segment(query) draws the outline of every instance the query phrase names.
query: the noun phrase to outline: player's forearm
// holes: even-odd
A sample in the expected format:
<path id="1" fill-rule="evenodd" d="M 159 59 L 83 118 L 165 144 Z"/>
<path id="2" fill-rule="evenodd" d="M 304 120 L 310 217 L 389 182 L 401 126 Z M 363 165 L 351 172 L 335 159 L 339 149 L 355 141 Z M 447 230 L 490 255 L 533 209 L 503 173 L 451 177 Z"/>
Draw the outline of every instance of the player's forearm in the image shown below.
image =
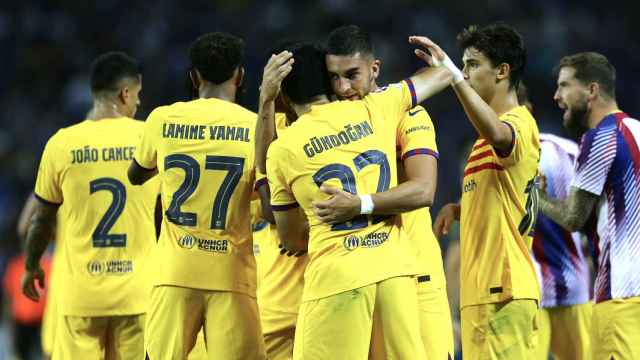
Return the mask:
<path id="1" fill-rule="evenodd" d="M 264 99 L 261 96 L 259 107 L 258 117 L 255 134 L 256 138 L 255 147 L 256 162 L 257 168 L 261 173 L 266 173 L 266 160 L 268 147 L 274 140 L 276 135 L 275 130 L 275 101 Z"/>
<path id="2" fill-rule="evenodd" d="M 435 188 L 434 184 L 413 180 L 408 180 L 391 189 L 384 192 L 372 194 L 372 198 L 374 205 L 373 214 L 385 215 L 398 214 L 410 211 L 424 207 L 428 207 L 432 205 L 434 196 Z"/>
<path id="3" fill-rule="evenodd" d="M 498 149 L 508 149 L 512 141 L 512 136 L 511 131 L 508 126 L 501 122 L 497 114 L 473 89 L 465 80 L 453 86 L 454 90 L 468 117 L 480 136 L 485 139 L 493 146 Z"/>
<path id="4" fill-rule="evenodd" d="M 586 219 L 582 220 L 578 218 L 577 214 L 571 212 L 566 200 L 560 200 L 551 198 L 541 191 L 539 195 L 539 209 L 542 213 L 553 221 L 567 230 L 572 232 L 581 229 L 586 221 Z"/>
<path id="5" fill-rule="evenodd" d="M 135 159 L 133 159 L 128 169 L 127 174 L 129 180 L 132 185 L 142 185 L 159 173 L 158 172 L 157 168 L 151 169 L 147 169 L 139 165 Z"/>
<path id="6" fill-rule="evenodd" d="M 28 229 L 26 241 L 26 270 L 33 270 L 38 268 L 40 259 L 47 247 L 55 232 L 57 206 L 43 203 L 38 203 L 35 213 L 32 218 Z"/>
<path id="7" fill-rule="evenodd" d="M 450 71 L 443 67 L 432 67 L 417 73 L 410 78 L 410 79 L 413 84 L 418 104 L 419 103 L 442 91 L 450 85 L 452 80 L 452 75 Z"/>

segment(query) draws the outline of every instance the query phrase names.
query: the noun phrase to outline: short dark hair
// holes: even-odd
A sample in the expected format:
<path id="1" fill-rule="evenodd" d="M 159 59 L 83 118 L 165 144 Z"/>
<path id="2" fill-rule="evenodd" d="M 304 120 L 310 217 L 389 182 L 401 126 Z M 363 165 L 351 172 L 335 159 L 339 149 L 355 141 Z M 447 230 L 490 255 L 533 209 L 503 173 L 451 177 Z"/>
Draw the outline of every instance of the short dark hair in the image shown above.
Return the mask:
<path id="1" fill-rule="evenodd" d="M 328 76 L 324 57 L 326 53 L 315 45 L 308 43 L 297 43 L 287 50 L 293 53 L 294 62 L 292 70 L 285 78 L 282 83 L 282 91 L 294 104 L 305 104 L 311 102 L 315 97 L 330 94 Z"/>
<path id="2" fill-rule="evenodd" d="M 358 53 L 369 55 L 373 55 L 374 49 L 369 34 L 357 25 L 346 25 L 337 28 L 332 31 L 327 38 L 326 49 L 327 53 L 333 55 L 354 55 Z"/>
<path id="3" fill-rule="evenodd" d="M 563 67 L 570 67 L 575 69 L 575 78 L 585 85 L 595 82 L 599 84 L 605 95 L 611 98 L 615 98 L 616 69 L 604 55 L 594 52 L 584 52 L 562 57 L 556 68 L 556 73 Z"/>
<path id="4" fill-rule="evenodd" d="M 521 35 L 513 28 L 503 23 L 495 23 L 482 28 L 473 25 L 466 28 L 458 34 L 457 39 L 459 44 L 463 51 L 471 47 L 475 48 L 486 56 L 491 62 L 494 67 L 506 62 L 510 67 L 510 89 L 518 88 L 517 87 L 522 78 L 526 62 L 526 49 Z"/>
<path id="5" fill-rule="evenodd" d="M 211 82 L 215 84 L 220 84 L 228 80 L 232 77 L 234 72 L 242 63 L 244 56 L 245 45 L 243 40 L 231 34 L 220 32 L 214 32 L 205 34 L 197 38 L 192 44 L 189 51 L 192 68 L 197 69 L 204 80 Z"/>
<path id="6" fill-rule="evenodd" d="M 95 95 L 105 92 L 113 91 L 117 91 L 121 80 L 130 78 L 137 79 L 141 73 L 141 68 L 138 61 L 123 52 L 114 52 L 105 53 L 97 57 L 91 64 L 90 77 L 91 92 Z"/>

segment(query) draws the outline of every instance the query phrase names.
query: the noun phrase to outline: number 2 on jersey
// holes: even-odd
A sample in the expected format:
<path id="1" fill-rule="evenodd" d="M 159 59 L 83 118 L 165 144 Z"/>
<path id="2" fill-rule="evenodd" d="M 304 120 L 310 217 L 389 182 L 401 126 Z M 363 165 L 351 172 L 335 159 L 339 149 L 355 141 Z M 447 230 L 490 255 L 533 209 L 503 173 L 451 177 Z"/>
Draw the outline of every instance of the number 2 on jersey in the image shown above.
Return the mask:
<path id="1" fill-rule="evenodd" d="M 165 170 L 172 168 L 177 168 L 182 169 L 185 173 L 185 178 L 183 182 L 173 195 L 172 200 L 165 213 L 168 220 L 178 225 L 189 226 L 196 226 L 197 222 L 197 214 L 188 212 L 182 212 L 181 207 L 186 200 L 193 194 L 200 180 L 200 166 L 196 160 L 189 156 L 184 154 L 173 154 L 165 157 Z M 219 170 L 228 171 L 214 199 L 211 220 L 210 228 L 223 230 L 226 226 L 226 220 L 228 205 L 229 201 L 243 174 L 244 158 L 225 156 L 206 156 L 205 165 L 205 170 Z"/>
<path id="2" fill-rule="evenodd" d="M 376 192 L 380 192 L 388 190 L 390 185 L 391 176 L 389 163 L 386 155 L 382 152 L 378 150 L 368 150 L 356 156 L 353 160 L 355 166 L 358 171 L 362 171 L 366 167 L 370 165 L 380 165 L 380 172 Z M 341 183 L 344 191 L 357 195 L 356 180 L 354 173 L 348 166 L 341 164 L 330 164 L 325 166 L 316 172 L 313 177 L 315 183 L 319 187 L 326 181 L 332 179 L 338 179 Z M 364 228 L 368 225 L 368 216 L 361 215 L 354 218 L 349 222 L 335 224 L 330 228 L 334 231 L 345 230 L 352 230 Z M 372 216 L 372 224 L 380 222 L 389 217 L 387 216 Z"/>
<path id="3" fill-rule="evenodd" d="M 126 247 L 127 234 L 109 234 L 109 232 L 120 216 L 124 209 L 126 201 L 126 188 L 121 182 L 113 178 L 105 177 L 94 180 L 90 182 L 90 195 L 100 191 L 109 191 L 112 195 L 112 202 L 104 215 L 98 224 L 92 235 L 93 247 Z"/>

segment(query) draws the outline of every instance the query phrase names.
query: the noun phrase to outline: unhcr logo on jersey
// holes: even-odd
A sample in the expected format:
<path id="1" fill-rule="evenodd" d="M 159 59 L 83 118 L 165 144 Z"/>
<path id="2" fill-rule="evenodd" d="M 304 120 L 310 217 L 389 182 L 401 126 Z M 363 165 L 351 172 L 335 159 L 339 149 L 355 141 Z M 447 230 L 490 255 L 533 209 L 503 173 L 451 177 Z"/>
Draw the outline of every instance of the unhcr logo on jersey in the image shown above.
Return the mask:
<path id="1" fill-rule="evenodd" d="M 359 247 L 368 248 L 372 248 L 377 247 L 383 244 L 388 240 L 389 234 L 385 232 L 373 232 L 361 237 L 354 235 L 350 235 L 346 236 L 343 242 L 345 249 L 351 251 Z"/>
<path id="2" fill-rule="evenodd" d="M 104 264 L 98 261 L 92 261 L 88 263 L 87 267 L 88 273 L 94 276 L 100 275 L 104 272 L 105 268 Z"/>
<path id="3" fill-rule="evenodd" d="M 178 239 L 178 245 L 183 248 L 190 249 L 193 247 L 196 241 L 196 240 L 193 236 L 189 235 L 186 235 Z"/>

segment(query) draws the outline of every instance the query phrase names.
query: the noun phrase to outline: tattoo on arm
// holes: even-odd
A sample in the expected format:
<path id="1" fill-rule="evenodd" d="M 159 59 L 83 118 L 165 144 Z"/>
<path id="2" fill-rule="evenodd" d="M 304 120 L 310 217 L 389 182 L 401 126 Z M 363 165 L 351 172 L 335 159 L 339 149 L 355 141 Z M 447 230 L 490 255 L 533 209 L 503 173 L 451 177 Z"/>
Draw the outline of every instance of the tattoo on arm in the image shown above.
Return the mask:
<path id="1" fill-rule="evenodd" d="M 38 201 L 35 211 L 30 223 L 27 234 L 26 261 L 26 268 L 30 270 L 38 268 L 40 259 L 47 247 L 50 241 L 54 235 L 56 223 L 56 216 L 59 205 L 47 204 L 41 201 Z"/>
<path id="2" fill-rule="evenodd" d="M 551 198 L 544 192 L 540 192 L 539 206 L 542 213 L 567 230 L 572 231 L 577 231 L 582 230 L 593 211 L 598 201 L 599 197 L 583 190 L 572 187 L 568 198 L 564 200 L 560 200 Z"/>

